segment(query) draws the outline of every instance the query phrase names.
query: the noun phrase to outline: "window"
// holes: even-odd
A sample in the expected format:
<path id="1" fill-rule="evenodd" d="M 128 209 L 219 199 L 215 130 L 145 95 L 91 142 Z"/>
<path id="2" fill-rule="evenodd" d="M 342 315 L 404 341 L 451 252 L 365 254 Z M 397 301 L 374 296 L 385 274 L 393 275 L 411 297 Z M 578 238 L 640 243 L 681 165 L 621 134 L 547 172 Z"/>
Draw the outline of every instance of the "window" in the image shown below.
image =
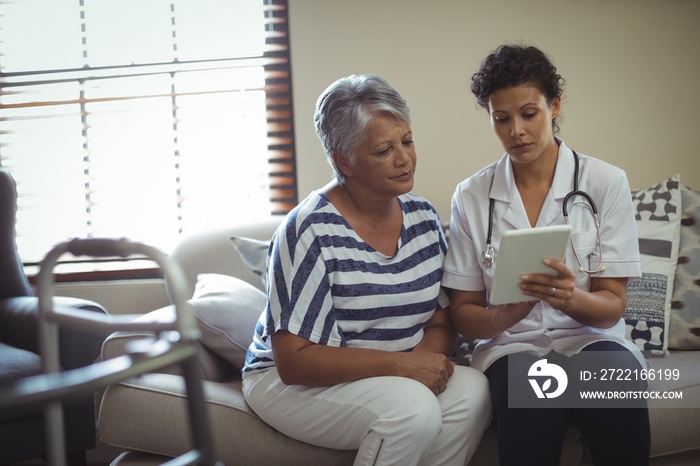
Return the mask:
<path id="1" fill-rule="evenodd" d="M 21 0 L 0 3 L 0 164 L 14 175 L 18 186 L 17 241 L 20 255 L 27 266 L 36 265 L 54 244 L 72 237 L 126 237 L 169 250 L 183 232 L 288 212 L 297 203 L 286 0 Z M 139 267 L 133 262 L 122 267 Z"/>

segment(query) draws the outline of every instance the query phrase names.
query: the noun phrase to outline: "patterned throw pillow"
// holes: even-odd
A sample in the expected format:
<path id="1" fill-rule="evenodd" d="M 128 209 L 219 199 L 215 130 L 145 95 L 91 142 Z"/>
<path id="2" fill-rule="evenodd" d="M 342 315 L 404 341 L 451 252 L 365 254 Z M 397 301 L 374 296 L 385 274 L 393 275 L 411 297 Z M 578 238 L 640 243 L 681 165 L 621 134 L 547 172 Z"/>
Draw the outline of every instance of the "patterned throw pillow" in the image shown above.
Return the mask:
<path id="1" fill-rule="evenodd" d="M 265 241 L 244 237 L 235 236 L 230 238 L 234 247 L 240 255 L 243 261 L 252 273 L 259 276 L 263 285 L 263 289 L 266 289 L 267 280 L 266 279 L 266 261 L 268 249 L 270 245 L 270 241 Z"/>
<path id="2" fill-rule="evenodd" d="M 669 349 L 676 350 L 700 350 L 700 192 L 681 185 L 682 209 L 682 216 L 680 230 L 680 237 L 679 258 L 676 272 L 672 299 L 669 334 Z"/>
<path id="3" fill-rule="evenodd" d="M 472 355 L 474 349 L 476 345 L 480 340 L 460 335 L 458 340 L 458 344 L 456 349 L 452 357 L 453 362 L 458 365 L 469 366 L 471 365 Z"/>
<path id="4" fill-rule="evenodd" d="M 624 315 L 627 338 L 634 342 L 648 356 L 665 356 L 668 351 L 671 302 L 679 248 L 680 234 L 681 201 L 679 175 L 678 174 L 652 187 L 646 189 L 632 190 L 632 197 L 636 212 L 636 223 L 640 250 L 642 277 L 633 278 L 629 280 L 627 308 Z"/>

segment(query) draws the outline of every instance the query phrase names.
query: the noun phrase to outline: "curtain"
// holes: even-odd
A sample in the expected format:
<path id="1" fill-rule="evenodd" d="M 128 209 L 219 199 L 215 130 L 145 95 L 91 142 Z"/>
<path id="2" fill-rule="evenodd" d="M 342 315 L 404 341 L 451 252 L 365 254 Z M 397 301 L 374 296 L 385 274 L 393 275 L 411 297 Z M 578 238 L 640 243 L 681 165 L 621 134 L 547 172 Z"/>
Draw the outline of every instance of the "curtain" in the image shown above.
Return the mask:
<path id="1" fill-rule="evenodd" d="M 169 251 L 184 232 L 287 213 L 297 202 L 292 99 L 286 0 L 25 0 L 0 3 L 0 164 L 14 175 L 18 188 L 17 240 L 20 256 L 28 266 L 36 265 L 55 243 L 74 237 L 128 237 Z M 76 271 L 95 270 L 98 260 L 66 258 Z M 111 260 L 97 268 L 143 268 L 137 260 L 121 264 Z"/>

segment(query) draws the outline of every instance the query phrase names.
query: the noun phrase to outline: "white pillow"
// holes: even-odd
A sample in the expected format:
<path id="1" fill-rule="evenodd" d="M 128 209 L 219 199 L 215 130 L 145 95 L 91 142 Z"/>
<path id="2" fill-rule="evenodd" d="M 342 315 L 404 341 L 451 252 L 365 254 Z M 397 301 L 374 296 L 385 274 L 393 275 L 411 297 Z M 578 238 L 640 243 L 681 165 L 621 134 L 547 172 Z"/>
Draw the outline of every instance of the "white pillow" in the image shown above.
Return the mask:
<path id="1" fill-rule="evenodd" d="M 264 293 L 250 284 L 234 277 L 218 274 L 200 274 L 190 303 L 202 334 L 200 342 L 215 353 L 232 364 L 239 369 L 244 366 L 246 352 L 252 342 L 256 324 L 266 304 L 266 298 Z"/>

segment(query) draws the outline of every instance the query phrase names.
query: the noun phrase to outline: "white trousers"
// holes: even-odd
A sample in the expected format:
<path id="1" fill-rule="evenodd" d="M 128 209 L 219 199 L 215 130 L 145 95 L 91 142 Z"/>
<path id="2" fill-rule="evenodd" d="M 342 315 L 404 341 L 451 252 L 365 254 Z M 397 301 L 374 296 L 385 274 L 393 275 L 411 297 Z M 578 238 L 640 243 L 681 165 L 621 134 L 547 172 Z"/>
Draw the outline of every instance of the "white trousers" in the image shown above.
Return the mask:
<path id="1" fill-rule="evenodd" d="M 287 386 L 281 381 L 275 368 L 259 373 L 247 373 L 243 383 L 243 392 L 250 407 L 268 424 L 288 436 L 304 442 L 333 449 L 358 450 L 354 465 L 401 466 L 419 465 L 434 466 L 443 465 L 464 466 L 474 454 L 491 419 L 492 412 L 488 382 L 482 373 L 472 368 L 457 366 L 444 392 L 436 396 L 424 385 L 409 378 L 388 376 L 368 378 L 328 387 Z"/>

